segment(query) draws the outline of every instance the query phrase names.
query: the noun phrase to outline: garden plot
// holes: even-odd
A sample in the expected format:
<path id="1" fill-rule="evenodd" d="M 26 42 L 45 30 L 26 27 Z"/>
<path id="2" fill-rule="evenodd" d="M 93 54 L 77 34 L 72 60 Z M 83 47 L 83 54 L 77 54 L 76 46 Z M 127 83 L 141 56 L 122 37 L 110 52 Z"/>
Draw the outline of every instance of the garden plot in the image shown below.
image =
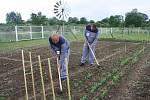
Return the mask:
<path id="1" fill-rule="evenodd" d="M 109 90 L 113 89 L 114 86 L 119 83 L 119 79 L 126 73 L 126 69 L 128 69 L 128 65 L 125 64 L 131 64 L 132 66 L 132 62 L 128 62 L 131 60 L 135 60 L 136 58 L 135 56 L 139 51 L 141 55 L 141 51 L 143 49 L 143 45 L 139 43 L 121 42 L 112 42 L 100 41 L 97 46 L 96 49 L 96 58 L 97 56 L 99 63 L 100 61 L 100 67 L 95 66 L 89 66 L 87 63 L 85 66 L 81 67 L 79 66 L 82 50 L 83 43 L 81 42 L 72 42 L 71 45 L 71 52 L 69 64 L 69 71 L 71 90 L 71 96 L 73 100 L 98 100 L 106 98 L 108 96 Z M 6 98 L 6 100 L 24 100 L 25 98 L 25 94 L 24 81 L 22 64 L 21 57 L 21 50 L 18 50 L 15 52 L 4 54 L 0 54 L 0 61 L 1 59 L 0 66 L 0 96 Z M 59 90 L 58 81 L 58 77 L 57 73 L 56 62 L 51 56 L 52 55 L 50 52 L 49 47 L 42 47 L 36 48 L 38 47 L 31 47 L 33 48 L 26 49 L 24 54 L 25 56 L 25 65 L 28 73 L 30 71 L 29 54 L 29 50 L 32 54 L 33 68 L 34 72 L 35 84 L 37 100 L 42 100 L 43 96 L 42 92 L 42 88 L 40 76 L 40 72 L 38 62 L 38 57 L 36 56 L 40 55 L 41 57 L 43 71 L 44 75 L 43 74 L 46 91 L 47 100 L 51 98 L 52 100 L 52 93 L 48 69 L 48 65 L 47 58 L 51 58 L 52 73 L 53 75 L 56 97 L 59 100 L 66 100 L 67 96 L 67 87 L 66 82 L 62 83 L 64 87 L 63 88 L 64 92 L 62 95 L 58 95 L 57 92 Z M 28 89 L 29 97 L 30 100 L 33 100 L 33 93 L 32 89 L 31 76 L 27 76 Z M 145 47 L 145 49 L 147 48 L 149 47 Z M 128 60 L 125 59 L 130 59 Z"/>

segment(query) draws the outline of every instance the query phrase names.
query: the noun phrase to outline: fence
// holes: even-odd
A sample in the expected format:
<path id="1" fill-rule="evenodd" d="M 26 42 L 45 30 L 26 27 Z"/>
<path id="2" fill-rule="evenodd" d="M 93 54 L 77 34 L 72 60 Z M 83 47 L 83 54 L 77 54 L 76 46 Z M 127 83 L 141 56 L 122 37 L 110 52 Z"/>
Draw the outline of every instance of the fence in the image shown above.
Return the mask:
<path id="1" fill-rule="evenodd" d="M 7 42 L 18 41 L 27 40 L 38 39 L 45 38 L 49 37 L 50 34 L 57 31 L 59 27 L 60 26 L 57 25 L 53 26 L 1 26 L 0 29 L 0 42 Z M 150 29 L 149 27 L 145 28 L 141 28 L 139 27 L 137 28 L 99 28 L 100 32 L 101 33 L 100 38 L 107 38 L 124 39 L 129 40 L 127 39 L 134 40 L 147 40 L 147 37 L 150 37 Z M 71 26 L 67 25 L 65 26 L 64 27 L 64 35 L 70 35 L 72 33 L 77 36 L 80 35 L 82 35 L 84 27 L 85 26 Z M 58 32 L 61 34 L 62 34 L 62 28 L 61 26 Z"/>

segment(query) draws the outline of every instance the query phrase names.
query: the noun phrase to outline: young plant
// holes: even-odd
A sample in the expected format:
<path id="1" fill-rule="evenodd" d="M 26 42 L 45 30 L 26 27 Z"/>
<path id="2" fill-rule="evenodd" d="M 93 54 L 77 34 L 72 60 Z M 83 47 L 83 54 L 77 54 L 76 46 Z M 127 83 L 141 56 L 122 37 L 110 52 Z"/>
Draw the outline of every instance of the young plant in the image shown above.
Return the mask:
<path id="1" fill-rule="evenodd" d="M 85 95 L 81 97 L 80 100 L 88 100 L 87 95 Z"/>

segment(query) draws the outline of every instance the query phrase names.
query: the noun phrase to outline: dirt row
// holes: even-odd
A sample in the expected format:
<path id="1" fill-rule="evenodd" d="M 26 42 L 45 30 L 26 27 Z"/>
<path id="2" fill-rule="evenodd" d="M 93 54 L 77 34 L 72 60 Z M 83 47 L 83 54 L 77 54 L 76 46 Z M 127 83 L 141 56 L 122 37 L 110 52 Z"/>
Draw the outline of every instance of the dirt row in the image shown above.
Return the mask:
<path id="1" fill-rule="evenodd" d="M 133 43 L 115 42 L 106 42 L 102 41 L 98 43 L 96 50 L 96 55 L 98 59 L 100 62 L 100 67 L 96 67 L 96 66 L 91 67 L 87 64 L 83 67 L 79 67 L 80 60 L 81 56 L 82 48 L 83 43 L 72 43 L 71 48 L 71 52 L 69 66 L 70 79 L 71 89 L 72 99 L 74 100 L 78 100 L 83 96 L 88 94 L 88 100 L 92 100 L 92 99 L 95 94 L 89 94 L 90 88 L 93 84 L 93 82 L 98 82 L 96 81 L 101 80 L 106 73 L 112 71 L 113 68 L 115 68 L 115 64 L 117 64 L 116 62 L 123 57 L 125 57 L 131 53 L 138 48 L 142 48 L 142 45 Z M 22 63 L 21 61 L 17 61 L 9 60 L 11 59 L 21 60 L 21 51 L 17 51 L 9 54 L 1 54 L 1 57 L 4 57 L 11 58 L 8 60 L 4 59 L 1 59 L 0 68 L 0 79 L 1 77 L 0 84 L 0 96 L 4 96 L 8 100 L 24 100 L 25 98 L 24 82 L 23 77 Z M 25 50 L 25 59 L 26 63 L 25 64 L 27 67 L 29 64 L 28 60 L 29 62 L 28 52 L 31 51 L 32 53 L 32 58 L 33 62 L 37 61 L 37 55 L 41 55 L 41 59 L 44 60 L 42 63 L 44 75 L 44 80 L 46 89 L 47 99 L 52 98 L 52 94 L 50 86 L 50 82 L 48 72 L 48 65 L 46 59 L 51 55 L 49 52 L 49 48 L 47 47 L 43 47 L 41 48 L 31 48 L 27 50 Z M 38 63 L 33 64 L 34 71 L 35 83 L 36 89 L 37 99 L 40 100 L 44 97 L 42 97 L 42 92 L 40 78 L 39 68 Z M 58 87 L 58 77 L 56 67 L 56 62 L 53 60 L 51 60 L 52 64 L 53 77 L 54 79 L 56 92 L 59 88 Z M 33 94 L 31 81 L 31 77 L 29 75 L 27 79 L 28 81 L 28 86 L 29 96 L 31 100 L 33 99 Z M 61 95 L 57 95 L 58 100 L 66 100 L 67 96 L 66 97 L 67 93 L 66 84 L 64 81 L 64 94 L 60 96 Z M 26 72 L 30 72 L 29 66 Z M 126 53 L 125 51 L 125 44 L 126 46 Z"/>

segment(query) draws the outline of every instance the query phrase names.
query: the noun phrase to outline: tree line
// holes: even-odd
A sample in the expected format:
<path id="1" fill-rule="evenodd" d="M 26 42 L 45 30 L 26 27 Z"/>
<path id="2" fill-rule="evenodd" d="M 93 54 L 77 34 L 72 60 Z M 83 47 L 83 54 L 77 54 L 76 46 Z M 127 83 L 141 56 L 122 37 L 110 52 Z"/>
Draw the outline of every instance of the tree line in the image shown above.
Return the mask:
<path id="1" fill-rule="evenodd" d="M 139 13 L 137 9 L 133 9 L 132 11 L 128 12 L 125 14 L 125 18 L 121 15 L 113 15 L 109 17 L 107 17 L 99 21 L 89 20 L 89 21 L 85 18 L 87 17 L 76 18 L 78 17 L 69 17 L 67 21 L 59 20 L 56 17 L 48 18 L 40 12 L 36 13 L 32 13 L 30 16 L 30 17 L 31 18 L 26 21 L 22 20 L 21 14 L 13 11 L 9 13 L 6 14 L 6 24 L 17 25 L 58 25 L 63 23 L 64 22 L 66 24 L 71 24 L 76 25 L 80 24 L 95 23 L 97 26 L 102 27 L 150 27 L 150 20 L 146 14 L 140 12 Z"/>

